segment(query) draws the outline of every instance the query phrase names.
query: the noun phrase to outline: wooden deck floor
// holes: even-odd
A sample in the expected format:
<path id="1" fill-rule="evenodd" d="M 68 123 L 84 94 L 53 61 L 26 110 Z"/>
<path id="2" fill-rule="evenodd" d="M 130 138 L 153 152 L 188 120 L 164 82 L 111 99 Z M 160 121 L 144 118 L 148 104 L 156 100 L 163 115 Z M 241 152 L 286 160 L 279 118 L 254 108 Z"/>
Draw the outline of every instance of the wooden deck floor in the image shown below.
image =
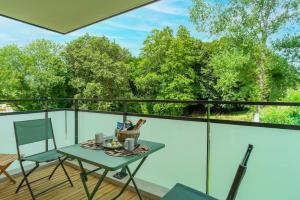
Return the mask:
<path id="1" fill-rule="evenodd" d="M 71 167 L 66 166 L 68 172 L 73 182 L 74 187 L 70 187 L 69 183 L 66 183 L 37 197 L 37 200 L 82 200 L 87 199 L 83 186 L 80 180 L 79 171 Z M 22 177 L 17 177 L 17 184 L 13 184 L 7 181 L 0 183 L 0 200 L 30 200 L 31 198 L 27 187 L 23 187 L 17 195 L 15 192 L 16 188 Z M 103 182 L 101 188 L 96 194 L 94 200 L 107 200 L 112 198 L 122 189 L 117 186 L 113 184 L 107 182 Z M 48 179 L 44 179 L 38 182 L 32 184 L 33 190 L 37 192 L 42 190 L 50 186 L 65 180 L 65 176 L 61 168 L 59 168 L 50 182 Z M 53 166 L 50 166 L 32 174 L 31 180 L 41 177 L 45 176 L 51 173 Z M 138 196 L 133 192 L 129 191 L 125 191 L 119 200 L 138 200 Z M 97 181 L 97 177 L 89 176 L 89 188 L 94 187 Z"/>

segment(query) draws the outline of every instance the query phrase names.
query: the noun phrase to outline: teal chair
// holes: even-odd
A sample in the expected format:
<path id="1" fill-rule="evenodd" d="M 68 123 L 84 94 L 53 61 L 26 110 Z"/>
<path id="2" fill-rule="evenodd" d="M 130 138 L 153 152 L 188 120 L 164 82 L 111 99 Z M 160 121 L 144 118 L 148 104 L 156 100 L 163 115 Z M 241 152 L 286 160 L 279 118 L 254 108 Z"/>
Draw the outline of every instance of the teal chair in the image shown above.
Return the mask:
<path id="1" fill-rule="evenodd" d="M 213 197 L 191 188 L 179 183 L 178 183 L 160 200 L 217 200 L 217 199 Z M 253 147 L 254 146 L 250 144 L 248 147 L 243 159 L 240 165 L 239 166 L 227 197 L 226 200 L 234 200 L 237 194 L 239 186 L 245 174 L 247 167 L 248 160 L 252 151 Z"/>
<path id="2" fill-rule="evenodd" d="M 14 122 L 14 126 L 16 142 L 18 157 L 20 164 L 23 176 L 24 176 L 22 180 L 17 188 L 16 193 L 18 193 L 22 186 L 26 186 L 22 184 L 25 182 L 30 192 L 32 199 L 35 200 L 35 197 L 48 191 L 67 182 L 69 182 L 73 188 L 73 184 L 63 164 L 66 159 L 60 154 L 56 150 L 57 148 L 53 131 L 52 123 L 50 118 L 46 119 L 42 119 L 23 121 Z M 50 180 L 59 166 L 61 166 L 66 176 L 67 180 L 60 183 L 44 190 L 38 193 L 39 194 L 34 194 L 32 190 L 31 183 L 36 182 L 42 179 L 48 178 Z M 39 167 L 40 163 L 47 163 L 52 161 L 56 161 L 57 159 L 58 163 L 50 175 L 41 178 L 33 181 L 29 183 L 28 177 L 31 173 Z M 20 146 L 34 143 L 43 141 L 45 142 L 46 150 L 43 152 L 28 156 L 22 156 L 20 150 Z M 35 162 L 35 167 L 26 173 L 24 169 L 23 162 L 26 161 Z M 48 143 L 49 139 L 53 141 L 54 149 L 48 151 Z"/>

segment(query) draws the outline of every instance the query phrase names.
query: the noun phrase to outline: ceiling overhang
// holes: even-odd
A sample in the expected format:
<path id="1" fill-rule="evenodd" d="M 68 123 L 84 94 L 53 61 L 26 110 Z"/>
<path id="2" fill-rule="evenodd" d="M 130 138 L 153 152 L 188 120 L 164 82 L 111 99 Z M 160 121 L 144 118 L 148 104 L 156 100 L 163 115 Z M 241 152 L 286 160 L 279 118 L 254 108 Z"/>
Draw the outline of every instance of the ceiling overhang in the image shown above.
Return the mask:
<path id="1" fill-rule="evenodd" d="M 16 20 L 32 25 L 56 32 L 63 34 L 66 34 L 79 29 L 98 22 L 109 18 L 129 11 L 149 4 L 159 0 L 0 0 L 0 16 L 2 16 Z"/>

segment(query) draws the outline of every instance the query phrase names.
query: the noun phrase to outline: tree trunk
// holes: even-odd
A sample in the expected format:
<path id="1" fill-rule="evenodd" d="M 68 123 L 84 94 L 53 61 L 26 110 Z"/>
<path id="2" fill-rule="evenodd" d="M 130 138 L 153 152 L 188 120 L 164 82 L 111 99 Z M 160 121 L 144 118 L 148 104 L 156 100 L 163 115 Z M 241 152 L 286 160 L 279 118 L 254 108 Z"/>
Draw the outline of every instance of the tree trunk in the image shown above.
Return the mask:
<path id="1" fill-rule="evenodd" d="M 265 53 L 267 37 L 266 34 L 262 34 L 261 51 L 261 53 L 258 64 L 259 68 L 258 80 L 260 92 L 259 90 L 259 101 L 263 101 L 262 102 L 267 100 L 267 91 L 265 79 L 265 65 L 266 57 Z M 259 106 L 256 106 L 256 111 L 253 120 L 255 122 L 260 122 L 260 119 L 261 105 L 257 105 Z"/>

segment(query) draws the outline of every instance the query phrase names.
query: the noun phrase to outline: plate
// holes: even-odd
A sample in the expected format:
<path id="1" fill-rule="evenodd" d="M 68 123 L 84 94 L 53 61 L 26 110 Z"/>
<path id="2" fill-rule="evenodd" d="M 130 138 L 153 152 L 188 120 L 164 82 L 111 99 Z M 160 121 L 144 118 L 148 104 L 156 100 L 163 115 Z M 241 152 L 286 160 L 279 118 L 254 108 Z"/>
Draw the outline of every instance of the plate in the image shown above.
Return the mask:
<path id="1" fill-rule="evenodd" d="M 118 149 L 123 147 L 123 145 L 119 142 L 116 141 L 117 145 L 112 145 L 113 140 L 111 139 L 107 140 L 106 139 L 104 144 L 102 144 L 103 149 L 104 148 L 109 149 Z"/>

